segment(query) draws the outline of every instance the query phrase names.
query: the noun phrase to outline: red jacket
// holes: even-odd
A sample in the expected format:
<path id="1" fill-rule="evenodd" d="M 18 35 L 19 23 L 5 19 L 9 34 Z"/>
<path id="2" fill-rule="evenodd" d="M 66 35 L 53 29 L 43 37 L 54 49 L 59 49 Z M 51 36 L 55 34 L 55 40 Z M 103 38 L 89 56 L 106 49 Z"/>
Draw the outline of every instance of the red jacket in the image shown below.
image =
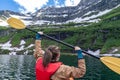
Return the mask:
<path id="1" fill-rule="evenodd" d="M 42 64 L 42 58 L 41 58 L 37 60 L 36 65 L 36 80 L 50 80 L 51 76 L 55 73 L 62 63 L 63 62 L 59 62 L 51 63 L 47 66 L 49 67 L 44 68 Z"/>

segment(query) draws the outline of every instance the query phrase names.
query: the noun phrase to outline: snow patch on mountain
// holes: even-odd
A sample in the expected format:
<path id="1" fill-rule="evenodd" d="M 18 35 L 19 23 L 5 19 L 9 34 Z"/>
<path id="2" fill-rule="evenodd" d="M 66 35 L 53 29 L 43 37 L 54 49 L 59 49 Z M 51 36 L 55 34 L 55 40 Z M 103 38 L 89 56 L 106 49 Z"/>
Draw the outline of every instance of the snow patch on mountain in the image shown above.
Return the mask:
<path id="1" fill-rule="evenodd" d="M 24 21 L 22 22 L 26 25 L 31 25 L 33 21 L 32 22 L 32 17 L 28 15 L 24 16 L 15 15 L 11 15 L 9 16 L 14 17 L 20 19 L 22 21 Z"/>
<path id="2" fill-rule="evenodd" d="M 11 11 L 5 10 L 7 11 L 1 11 L 0 19 L 0 26 L 6 26 L 8 25 L 5 20 L 1 19 L 1 18 L 1 16 L 5 16 L 3 17 L 7 19 L 10 17 L 14 17 L 20 19 L 24 22 L 24 24 L 28 26 L 29 25 L 41 25 L 46 24 L 44 25 L 55 24 L 62 24 L 72 22 L 78 23 L 85 22 L 98 22 L 101 20 L 98 17 L 103 15 L 111 11 L 111 10 L 120 6 L 120 4 L 119 0 L 108 0 L 110 1 L 106 0 L 81 0 L 79 4 L 77 6 L 71 7 L 62 7 L 58 8 L 54 7 L 49 7 L 43 8 L 39 10 L 32 14 L 28 13 L 29 14 L 24 14 L 18 13 Z"/>
<path id="3" fill-rule="evenodd" d="M 0 26 L 6 26 L 6 28 L 8 24 L 6 23 L 7 22 L 0 19 Z"/>
<path id="4" fill-rule="evenodd" d="M 27 47 L 25 47 L 26 42 L 23 40 L 21 40 L 20 45 L 19 43 L 20 47 L 12 47 L 11 40 L 8 41 L 8 42 L 1 44 L 0 43 L 0 48 L 4 50 L 9 50 L 10 51 L 9 54 L 12 55 L 16 55 L 16 52 L 24 50 L 28 50 L 30 48 L 34 46 L 34 44 L 31 44 Z M 27 54 L 26 51 L 25 54 Z"/>
<path id="5" fill-rule="evenodd" d="M 8 26 L 10 24 L 7 23 L 7 19 L 10 19 L 8 18 L 13 17 L 21 20 L 21 22 L 22 20 L 25 25 L 31 25 L 33 21 L 31 16 L 29 15 L 25 15 L 23 16 L 21 15 L 9 14 L 9 17 L 2 16 L 6 18 L 5 20 L 4 18 L 4 20 L 0 18 L 0 26 Z"/>
<path id="6" fill-rule="evenodd" d="M 35 25 L 40 25 L 45 24 L 49 25 L 50 21 L 43 20 L 39 20 L 33 23 Z"/>
<path id="7" fill-rule="evenodd" d="M 69 20 L 65 23 L 72 22 L 78 23 L 85 22 L 96 22 L 96 23 L 100 21 L 100 19 L 98 17 L 103 15 L 111 11 L 113 9 L 108 9 L 110 10 L 106 10 L 98 13 L 98 14 L 90 16 L 83 18 L 82 17 L 73 19 L 74 20 Z M 84 16 L 86 16 L 96 11 L 89 11 L 89 12 L 83 15 Z"/>

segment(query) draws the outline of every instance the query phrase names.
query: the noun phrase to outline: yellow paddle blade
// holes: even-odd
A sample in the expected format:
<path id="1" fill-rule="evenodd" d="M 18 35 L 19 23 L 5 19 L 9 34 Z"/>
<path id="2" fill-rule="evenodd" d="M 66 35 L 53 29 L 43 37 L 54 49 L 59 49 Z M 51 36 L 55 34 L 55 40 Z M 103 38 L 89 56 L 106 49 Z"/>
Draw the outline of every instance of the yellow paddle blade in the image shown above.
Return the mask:
<path id="1" fill-rule="evenodd" d="M 7 22 L 10 26 L 16 29 L 24 29 L 26 27 L 24 23 L 20 20 L 16 18 L 14 18 L 12 17 L 8 19 Z"/>
<path id="2" fill-rule="evenodd" d="M 115 72 L 119 74 L 120 74 L 120 58 L 110 57 L 101 57 L 100 60 L 109 68 Z"/>

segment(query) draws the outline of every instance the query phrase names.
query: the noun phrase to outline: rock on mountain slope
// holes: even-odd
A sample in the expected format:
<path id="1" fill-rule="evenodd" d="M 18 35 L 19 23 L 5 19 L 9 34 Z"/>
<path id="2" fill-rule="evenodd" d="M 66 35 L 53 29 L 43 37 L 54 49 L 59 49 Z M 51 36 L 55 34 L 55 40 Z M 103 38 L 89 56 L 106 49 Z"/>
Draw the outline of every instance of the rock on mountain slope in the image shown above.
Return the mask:
<path id="1" fill-rule="evenodd" d="M 58 8 L 54 7 L 49 7 L 43 8 L 35 12 L 34 14 L 30 15 L 26 15 L 18 13 L 17 13 L 10 11 L 4 11 L 0 12 L 0 25 L 3 21 L 4 23 L 4 19 L 3 18 L 7 18 L 11 16 L 19 18 L 23 20 L 26 25 L 33 25 L 50 24 L 57 24 L 73 22 L 79 23 L 84 22 L 97 22 L 101 19 L 97 18 L 102 15 L 107 13 L 118 6 L 120 6 L 120 0 L 81 0 L 81 1 L 77 6 L 73 7 L 62 7 Z M 1 18 L 2 17 L 2 20 Z"/>
<path id="2" fill-rule="evenodd" d="M 118 0 L 81 0 L 81 2 L 77 5 L 79 6 L 72 7 L 68 7 L 56 8 L 52 7 L 41 9 L 40 10 L 36 12 L 34 19 L 38 21 L 39 20 L 45 20 L 49 22 L 50 21 L 52 23 L 56 23 L 71 22 L 83 22 L 95 20 L 96 21 L 95 19 L 100 20 L 97 17 L 102 15 L 110 11 L 114 8 L 120 4 L 120 1 Z"/>
<path id="3" fill-rule="evenodd" d="M 26 25 L 30 25 L 32 22 L 32 17 L 29 15 L 27 15 L 20 13 L 7 10 L 4 10 L 0 11 L 0 26 L 7 26 L 8 24 L 7 25 L 6 20 L 10 17 L 15 17 L 21 19 Z"/>

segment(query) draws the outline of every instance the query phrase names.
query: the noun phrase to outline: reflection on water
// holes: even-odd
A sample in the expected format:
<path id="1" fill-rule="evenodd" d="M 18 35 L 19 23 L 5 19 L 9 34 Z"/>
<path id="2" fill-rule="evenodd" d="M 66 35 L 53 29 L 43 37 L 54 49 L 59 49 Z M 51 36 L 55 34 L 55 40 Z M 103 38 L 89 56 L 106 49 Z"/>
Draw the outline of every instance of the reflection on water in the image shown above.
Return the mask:
<path id="1" fill-rule="evenodd" d="M 0 55 L 0 80 L 35 80 L 34 69 L 35 60 L 34 59 L 32 55 L 30 56 L 17 55 L 17 56 L 2 55 Z"/>
<path id="2" fill-rule="evenodd" d="M 34 71 L 35 64 L 35 60 L 33 56 L 31 55 L 16 55 L 12 56 L 11 54 L 11 56 L 7 55 L 0 55 L 0 80 L 35 80 L 35 69 Z M 91 57 L 85 57 L 86 63 L 87 71 L 84 77 L 80 79 L 75 79 L 78 80 L 120 80 L 120 75 L 119 75 L 115 73 L 109 69 L 98 60 Z M 73 66 L 77 66 L 77 60 L 76 56 L 74 56 L 62 55 L 60 60 L 64 62 L 62 63 Z"/>

